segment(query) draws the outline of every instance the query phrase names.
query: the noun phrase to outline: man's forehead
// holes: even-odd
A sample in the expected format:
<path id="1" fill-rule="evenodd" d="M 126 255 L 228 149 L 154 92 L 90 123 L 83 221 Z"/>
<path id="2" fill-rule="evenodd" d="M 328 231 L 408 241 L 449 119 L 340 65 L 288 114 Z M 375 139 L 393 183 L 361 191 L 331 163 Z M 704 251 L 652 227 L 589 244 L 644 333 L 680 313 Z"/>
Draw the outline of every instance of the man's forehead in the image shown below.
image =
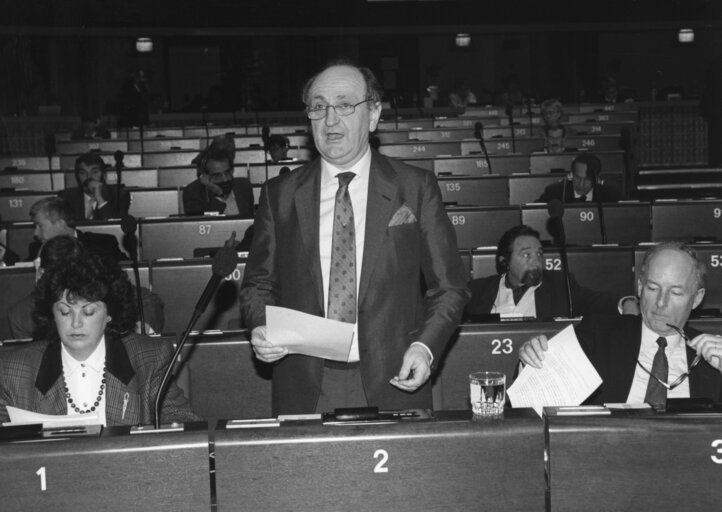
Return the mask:
<path id="1" fill-rule="evenodd" d="M 539 240 L 532 236 L 528 236 L 524 235 L 516 238 L 513 244 L 513 248 L 515 251 L 536 250 L 541 248 L 541 244 Z"/>
<path id="2" fill-rule="evenodd" d="M 694 267 L 694 263 L 691 257 L 687 254 L 681 251 L 671 249 L 667 249 L 656 254 L 651 257 L 648 263 L 646 271 L 646 277 L 653 279 L 663 275 L 667 275 L 676 276 L 679 281 L 684 281 L 679 284 L 684 284 L 693 279 Z"/>
<path id="3" fill-rule="evenodd" d="M 317 76 L 309 90 L 310 97 L 316 99 L 363 98 L 366 86 L 362 75 L 357 69 L 347 66 L 334 66 L 325 70 Z"/>

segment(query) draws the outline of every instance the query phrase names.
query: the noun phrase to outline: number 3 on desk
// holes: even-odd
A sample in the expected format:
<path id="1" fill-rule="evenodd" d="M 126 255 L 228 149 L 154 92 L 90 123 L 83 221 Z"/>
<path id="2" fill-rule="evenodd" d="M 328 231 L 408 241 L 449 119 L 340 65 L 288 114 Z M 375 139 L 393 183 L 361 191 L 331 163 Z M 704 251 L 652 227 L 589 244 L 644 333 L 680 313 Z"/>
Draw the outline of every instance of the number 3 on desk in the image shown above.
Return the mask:
<path id="1" fill-rule="evenodd" d="M 45 466 L 41 467 L 36 472 L 36 473 L 40 478 L 40 483 L 41 491 L 45 491 L 47 490 L 46 481 L 46 470 Z"/>
<path id="2" fill-rule="evenodd" d="M 377 449 L 373 454 L 374 459 L 381 459 L 377 463 L 374 468 L 374 473 L 388 473 L 388 467 L 385 467 L 389 457 L 387 451 L 383 449 Z"/>
<path id="3" fill-rule="evenodd" d="M 715 447 L 718 455 L 712 455 L 711 458 L 714 463 L 718 464 L 722 464 L 722 457 L 718 454 L 722 454 L 722 439 L 719 439 L 712 442 L 711 445 L 714 449 Z"/>

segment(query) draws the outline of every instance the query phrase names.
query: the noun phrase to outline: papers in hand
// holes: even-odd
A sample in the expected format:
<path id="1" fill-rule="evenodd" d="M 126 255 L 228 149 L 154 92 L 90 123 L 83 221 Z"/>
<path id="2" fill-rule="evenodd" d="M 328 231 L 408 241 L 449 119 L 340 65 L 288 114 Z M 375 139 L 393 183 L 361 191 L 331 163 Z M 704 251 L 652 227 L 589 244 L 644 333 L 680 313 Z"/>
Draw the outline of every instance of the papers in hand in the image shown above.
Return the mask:
<path id="1" fill-rule="evenodd" d="M 10 406 L 6 406 L 10 420 L 10 422 L 3 423 L 3 426 L 11 426 L 27 424 L 35 424 L 42 423 L 43 428 L 64 427 L 90 425 L 98 425 L 102 423 L 96 413 L 59 415 L 52 415 L 42 414 Z"/>
<path id="2" fill-rule="evenodd" d="M 295 310 L 274 306 L 266 306 L 266 337 L 273 345 L 285 347 L 289 352 L 345 362 L 348 359 L 354 334 L 354 324 L 347 323 L 307 314 Z"/>
<path id="3" fill-rule="evenodd" d="M 541 416 L 543 406 L 576 406 L 582 403 L 603 381 L 581 348 L 577 339 L 572 324 L 548 341 L 548 347 L 540 370 L 527 365 L 519 374 L 512 386 L 508 390 L 508 395 L 514 407 L 532 407 Z"/>

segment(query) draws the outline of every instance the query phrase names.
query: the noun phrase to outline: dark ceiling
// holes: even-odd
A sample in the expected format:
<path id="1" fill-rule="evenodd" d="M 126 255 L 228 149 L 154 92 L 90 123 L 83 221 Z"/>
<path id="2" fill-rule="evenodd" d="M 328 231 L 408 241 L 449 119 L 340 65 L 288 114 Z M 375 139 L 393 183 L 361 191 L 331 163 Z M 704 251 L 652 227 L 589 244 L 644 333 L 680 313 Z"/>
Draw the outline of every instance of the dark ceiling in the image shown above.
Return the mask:
<path id="1" fill-rule="evenodd" d="M 584 24 L 648 24 L 688 21 L 716 26 L 722 17 L 722 0 L 425 0 L 388 1 L 382 0 L 261 0 L 253 2 L 238 0 L 0 0 L 0 26 L 6 32 L 27 29 L 75 28 L 79 30 L 156 28 L 185 29 L 189 31 L 238 30 L 262 27 L 279 29 L 320 27 L 324 29 L 351 30 L 355 28 L 393 26 L 401 27 L 448 26 L 492 27 L 496 25 L 567 25 Z"/>

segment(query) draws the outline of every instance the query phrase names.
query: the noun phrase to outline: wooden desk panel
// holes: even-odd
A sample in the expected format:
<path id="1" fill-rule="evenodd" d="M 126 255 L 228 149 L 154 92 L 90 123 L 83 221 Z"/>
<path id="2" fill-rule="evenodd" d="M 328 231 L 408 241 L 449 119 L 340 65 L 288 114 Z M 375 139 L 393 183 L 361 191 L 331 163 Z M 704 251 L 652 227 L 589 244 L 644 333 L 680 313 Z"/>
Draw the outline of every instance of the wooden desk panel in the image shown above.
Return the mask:
<path id="1" fill-rule="evenodd" d="M 235 510 L 242 506 L 255 512 L 287 510 L 320 512 L 345 510 L 364 511 L 390 510 L 395 512 L 416 511 L 482 510 L 489 511 L 543 511 L 542 423 L 529 409 L 505 412 L 505 417 L 495 421 L 473 422 L 466 411 L 438 421 L 373 425 L 335 426 L 315 425 L 216 431 L 217 506 L 222 510 Z"/>
<path id="2" fill-rule="evenodd" d="M 165 434 L 125 435 L 112 437 L 41 440 L 23 443 L 3 443 L 0 452 L 0 493 L 3 511 L 34 510 L 49 510 L 81 512 L 102 510 L 107 511 L 149 510 L 158 511 L 197 511 L 210 509 L 210 481 L 207 431 L 177 432 Z"/>
<path id="3" fill-rule="evenodd" d="M 722 415 L 717 414 L 699 417 L 636 415 L 614 414 L 610 416 L 580 417 L 546 416 L 545 429 L 547 437 L 548 471 L 550 490 L 550 509 L 557 512 L 585 510 L 586 512 L 648 510 L 660 512 L 687 510 L 711 511 L 720 509 L 720 489 L 722 485 Z"/>

